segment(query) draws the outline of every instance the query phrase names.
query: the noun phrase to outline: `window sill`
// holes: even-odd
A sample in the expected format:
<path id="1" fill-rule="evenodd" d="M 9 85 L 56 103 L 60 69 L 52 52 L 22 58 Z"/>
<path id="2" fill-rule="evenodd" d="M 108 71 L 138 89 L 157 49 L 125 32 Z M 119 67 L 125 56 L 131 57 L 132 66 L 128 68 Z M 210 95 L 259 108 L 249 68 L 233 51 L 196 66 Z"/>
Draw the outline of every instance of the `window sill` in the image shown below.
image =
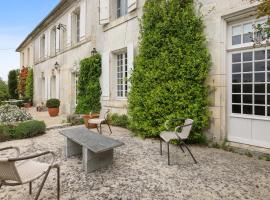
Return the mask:
<path id="1" fill-rule="evenodd" d="M 270 117 L 264 116 L 255 116 L 240 114 L 231 114 L 230 117 L 237 118 L 247 119 L 254 120 L 259 120 L 270 121 Z"/>
<path id="2" fill-rule="evenodd" d="M 103 31 L 105 32 L 116 27 L 121 25 L 122 24 L 127 22 L 135 18 L 137 18 L 138 14 L 137 16 L 137 12 L 134 12 L 130 13 L 126 15 L 116 19 L 112 21 L 105 25 L 104 24 Z"/>

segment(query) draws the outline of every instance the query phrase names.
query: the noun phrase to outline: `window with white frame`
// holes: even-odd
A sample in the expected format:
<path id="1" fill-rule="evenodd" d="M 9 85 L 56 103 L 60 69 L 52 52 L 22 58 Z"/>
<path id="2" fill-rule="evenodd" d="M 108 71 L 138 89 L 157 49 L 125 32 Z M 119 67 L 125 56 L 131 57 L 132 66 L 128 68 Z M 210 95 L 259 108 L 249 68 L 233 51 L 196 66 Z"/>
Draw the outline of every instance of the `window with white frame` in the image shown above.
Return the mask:
<path id="1" fill-rule="evenodd" d="M 73 12 L 72 17 L 72 39 L 73 43 L 78 43 L 80 40 L 80 8 L 78 8 Z"/>
<path id="2" fill-rule="evenodd" d="M 40 39 L 40 57 L 42 60 L 45 56 L 45 34 L 43 34 Z"/>
<path id="3" fill-rule="evenodd" d="M 50 44 L 50 52 L 51 56 L 54 56 L 56 53 L 56 27 L 53 27 L 50 34 L 50 41 L 51 39 Z"/>
<path id="4" fill-rule="evenodd" d="M 125 52 L 123 53 L 117 54 L 117 97 L 127 97 L 128 87 L 128 67 L 127 52 Z"/>
<path id="5" fill-rule="evenodd" d="M 117 0 L 117 18 L 119 18 L 127 14 L 128 12 L 128 4 L 127 0 Z"/>

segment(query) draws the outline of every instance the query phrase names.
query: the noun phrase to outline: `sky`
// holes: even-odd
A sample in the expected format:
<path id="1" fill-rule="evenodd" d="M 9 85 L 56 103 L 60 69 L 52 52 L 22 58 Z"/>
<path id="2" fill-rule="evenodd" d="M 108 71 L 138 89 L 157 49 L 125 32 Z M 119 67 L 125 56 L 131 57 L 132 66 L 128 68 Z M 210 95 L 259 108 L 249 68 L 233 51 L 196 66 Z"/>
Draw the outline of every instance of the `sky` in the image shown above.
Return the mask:
<path id="1" fill-rule="evenodd" d="M 0 76 L 3 80 L 7 80 L 8 73 L 10 70 L 19 68 L 20 58 L 19 53 L 15 52 L 15 50 L 26 37 L 39 23 L 43 18 L 47 16 L 52 9 L 58 4 L 60 0 L 1 0 L 0 9 Z"/>

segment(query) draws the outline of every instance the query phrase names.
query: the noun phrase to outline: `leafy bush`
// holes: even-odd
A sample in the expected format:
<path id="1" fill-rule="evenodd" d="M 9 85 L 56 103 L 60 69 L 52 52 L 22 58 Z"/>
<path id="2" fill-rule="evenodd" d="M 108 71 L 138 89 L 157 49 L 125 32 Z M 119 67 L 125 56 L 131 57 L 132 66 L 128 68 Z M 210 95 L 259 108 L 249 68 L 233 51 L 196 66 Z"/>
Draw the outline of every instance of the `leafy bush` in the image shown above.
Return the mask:
<path id="1" fill-rule="evenodd" d="M 80 62 L 80 73 L 78 83 L 78 104 L 76 108 L 76 113 L 81 114 L 89 114 L 90 112 L 94 113 L 100 111 L 101 107 L 100 98 L 101 98 L 100 75 L 101 77 L 101 56 L 98 54 L 95 55 L 84 59 Z"/>
<path id="2" fill-rule="evenodd" d="M 60 100 L 58 99 L 49 99 L 48 101 L 47 99 L 46 106 L 46 107 L 51 108 L 59 108 L 60 104 Z"/>
<path id="3" fill-rule="evenodd" d="M 0 142 L 2 142 L 8 140 L 10 137 L 10 130 L 9 126 L 2 124 L 0 124 Z"/>
<path id="4" fill-rule="evenodd" d="M 110 115 L 109 114 L 108 119 L 111 125 L 117 126 L 125 128 L 128 128 L 129 126 L 129 120 L 127 115 L 120 115 L 115 113 Z"/>
<path id="5" fill-rule="evenodd" d="M 75 125 L 79 125 L 84 124 L 84 121 L 82 117 L 79 116 L 81 115 L 75 114 L 71 115 L 68 115 L 67 118 L 67 122 L 74 126 Z"/>
<path id="6" fill-rule="evenodd" d="M 7 100 L 9 96 L 8 91 L 8 87 L 6 83 L 0 78 L 0 101 Z"/>
<path id="7" fill-rule="evenodd" d="M 18 70 L 12 70 L 9 72 L 8 79 L 8 91 L 11 99 L 17 99 L 19 98 L 18 89 L 18 72 L 19 74 Z"/>
<path id="8" fill-rule="evenodd" d="M 33 69 L 29 69 L 28 72 L 27 78 L 26 81 L 25 96 L 25 97 L 29 99 L 28 103 L 29 102 L 33 102 Z"/>
<path id="9" fill-rule="evenodd" d="M 160 0 L 149 0 L 145 2 L 144 13 L 141 24 L 141 39 L 138 56 L 135 60 L 135 67 L 131 79 L 132 88 L 128 98 L 129 102 L 129 114 L 131 118 L 131 128 L 137 133 L 147 137 L 157 136 L 164 129 L 163 125 L 166 120 L 179 117 L 186 118 L 190 118 L 194 120 L 193 132 L 190 139 L 192 143 L 203 140 L 202 130 L 207 127 L 209 119 L 208 100 L 208 90 L 205 83 L 211 63 L 204 33 L 204 27 L 202 19 L 195 14 L 194 4 L 193 0 L 183 0 L 185 1 L 173 0 L 168 1 Z"/>
<path id="10" fill-rule="evenodd" d="M 24 97 L 25 96 L 26 86 L 26 80 L 28 76 L 28 67 L 25 67 L 23 66 L 20 71 L 19 76 L 19 81 L 18 88 L 20 96 Z"/>
<path id="11" fill-rule="evenodd" d="M 0 107 L 0 123 L 13 123 L 25 121 L 33 119 L 32 118 L 32 117 L 29 113 L 24 110 L 22 110 L 18 107 L 14 105 L 3 105 L 1 106 Z"/>

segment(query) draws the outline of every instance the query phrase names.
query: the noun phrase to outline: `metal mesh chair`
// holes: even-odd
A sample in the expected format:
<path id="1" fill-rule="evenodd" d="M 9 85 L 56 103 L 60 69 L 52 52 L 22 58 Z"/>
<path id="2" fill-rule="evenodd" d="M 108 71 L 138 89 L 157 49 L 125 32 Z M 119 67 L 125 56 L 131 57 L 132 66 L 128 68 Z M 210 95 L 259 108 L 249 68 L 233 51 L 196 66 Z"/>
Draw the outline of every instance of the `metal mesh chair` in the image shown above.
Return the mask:
<path id="1" fill-rule="evenodd" d="M 102 134 L 102 124 L 107 124 L 109 128 L 110 132 L 110 136 L 112 133 L 112 131 L 108 120 L 108 116 L 110 111 L 109 110 L 105 113 L 103 118 L 99 118 L 89 119 L 88 123 L 95 124 L 97 125 L 97 129 L 100 134 Z"/>
<path id="2" fill-rule="evenodd" d="M 16 150 L 17 154 L 15 158 L 0 158 L 0 190 L 2 186 L 16 186 L 30 183 L 29 184 L 29 194 L 32 194 L 32 182 L 38 179 L 44 175 L 44 177 L 37 193 L 34 200 L 37 200 L 39 197 L 47 178 L 52 168 L 57 168 L 57 199 L 60 200 L 60 168 L 58 164 L 54 164 L 55 160 L 55 154 L 49 151 L 29 156 L 20 157 L 20 153 L 19 148 L 15 147 L 7 147 L 5 148 L 1 148 L 0 151 L 8 150 L 12 149 Z M 36 161 L 32 159 L 42 156 L 46 155 L 51 153 L 52 157 L 51 161 L 49 164 Z"/>
<path id="3" fill-rule="evenodd" d="M 168 157 L 168 165 L 170 165 L 170 156 L 169 145 L 172 140 L 178 140 L 180 149 L 184 152 L 184 147 L 186 148 L 196 164 L 197 162 L 192 153 L 188 147 L 185 143 L 185 140 L 187 140 L 191 131 L 192 127 L 193 121 L 192 119 L 185 119 L 185 121 L 184 125 L 178 126 L 175 129 L 175 131 L 165 131 L 161 133 L 160 134 L 160 153 L 162 156 L 162 141 L 166 142 L 167 143 Z M 169 130 L 168 123 L 172 121 L 175 122 L 182 120 L 184 120 L 180 118 L 176 119 L 174 119 L 170 121 L 166 121 L 165 124 L 166 129 Z"/>

